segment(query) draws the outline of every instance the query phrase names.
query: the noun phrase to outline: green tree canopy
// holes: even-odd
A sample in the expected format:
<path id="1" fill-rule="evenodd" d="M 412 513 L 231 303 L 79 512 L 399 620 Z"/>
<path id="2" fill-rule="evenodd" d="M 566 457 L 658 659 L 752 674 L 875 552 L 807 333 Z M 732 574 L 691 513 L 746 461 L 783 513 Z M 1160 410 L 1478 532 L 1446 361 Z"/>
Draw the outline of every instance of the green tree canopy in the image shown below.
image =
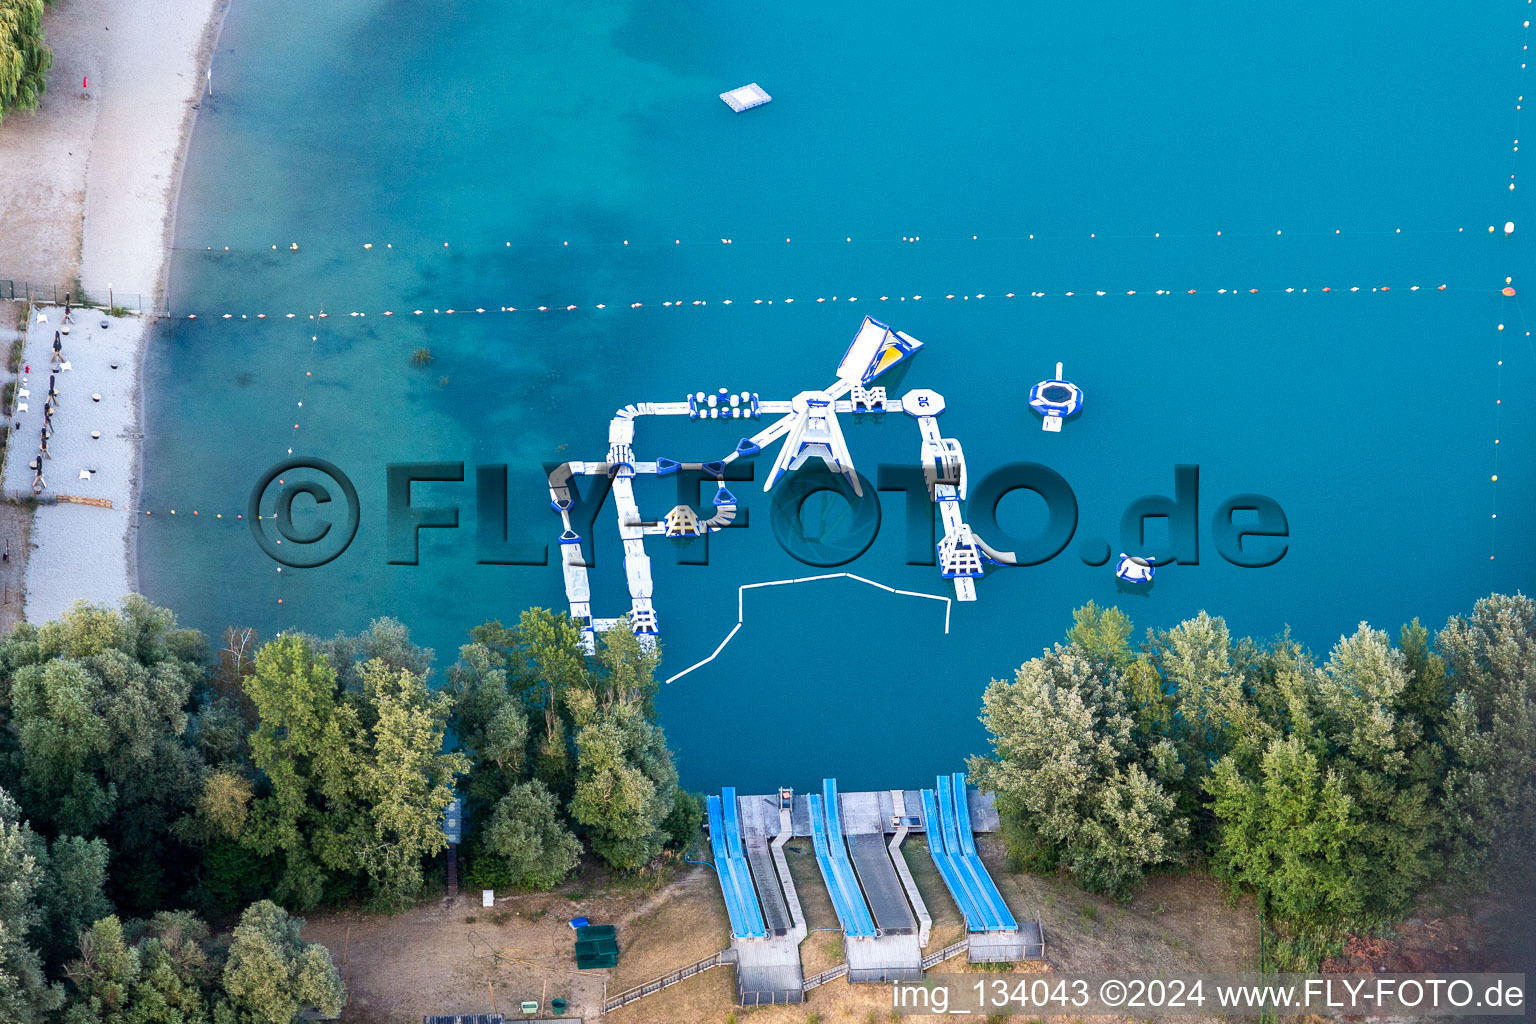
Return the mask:
<path id="1" fill-rule="evenodd" d="M 1477 602 L 1471 616 L 1453 616 L 1435 638 L 1453 695 L 1442 733 L 1449 756 L 1443 799 L 1449 837 L 1450 866 L 1459 875 L 1478 876 L 1485 867 L 1507 868 L 1528 863 L 1531 843 L 1536 840 L 1536 601 L 1518 594 L 1490 596 Z"/>
<path id="2" fill-rule="evenodd" d="M 202 758 L 186 736 L 192 693 L 202 678 L 207 645 L 198 632 L 176 628 L 174 616 L 133 594 L 123 600 L 122 611 L 78 603 L 59 620 L 40 626 L 22 625 L 0 642 L 0 713 L 14 731 L 15 748 L 0 766 L 0 779 L 17 795 L 37 829 L 50 835 L 109 836 L 118 894 L 140 905 L 154 905 L 168 885 L 163 877 L 173 823 L 191 806 L 201 782 Z"/>
<path id="3" fill-rule="evenodd" d="M 676 770 L 661 730 L 647 719 L 636 704 L 614 703 L 603 710 L 593 706 L 579 714 L 579 729 L 576 735 L 577 767 L 575 793 L 569 806 L 571 817 L 584 827 L 584 834 L 594 853 L 612 867 L 631 871 L 645 866 L 666 847 L 671 837 L 666 827 L 679 791 Z"/>
<path id="4" fill-rule="evenodd" d="M 28 110 L 36 108 L 45 89 L 47 73 L 52 66 L 53 53 L 45 44 L 43 22 L 44 0 L 0 0 L 0 120 L 7 110 Z"/>
<path id="5" fill-rule="evenodd" d="M 490 888 L 513 886 L 541 890 L 553 888 L 569 876 L 579 863 L 581 844 L 563 824 L 556 800 L 538 780 L 531 780 L 514 786 L 495 805 L 489 821 L 481 830 L 475 866 L 477 885 Z"/>
<path id="6" fill-rule="evenodd" d="M 58 1007 L 64 993 L 48 984 L 43 969 L 42 957 L 29 939 L 43 924 L 42 892 L 48 881 L 43 843 L 22 818 L 19 806 L 5 790 L 0 788 L 0 1020 L 22 1024 L 39 1024 L 48 1012 Z"/>
<path id="7" fill-rule="evenodd" d="M 284 865 L 277 894 L 301 907 L 315 906 L 330 888 L 364 882 L 376 909 L 400 910 L 416 898 L 422 883 L 421 859 L 445 848 L 440 816 L 453 795 L 453 782 L 469 763 L 463 754 L 441 752 L 451 698 L 428 691 L 424 676 L 377 659 L 357 667 L 358 692 L 343 691 L 327 658 L 309 637 L 287 633 L 260 648 L 254 673 L 244 683 L 261 722 L 251 739 L 252 758 L 267 791 L 254 801 L 245 820 L 243 838 L 256 853 L 281 859 Z M 226 826 L 240 817 L 241 794 L 232 787 L 224 793 L 204 793 L 206 799 L 217 798 Z"/>
<path id="8" fill-rule="evenodd" d="M 984 693 L 982 720 L 990 734 L 994 755 L 970 760 L 970 774 L 980 787 L 994 791 L 1013 861 L 1043 870 L 1063 865 L 1085 888 L 1124 893 L 1152 866 L 1174 862 L 1181 856 L 1186 824 L 1175 812 L 1175 799 L 1165 786 L 1183 775 L 1175 750 L 1165 738 L 1148 745 L 1139 744 L 1122 674 L 1111 657 L 1086 652 L 1074 644 L 1055 648 L 1019 667 L 1012 682 L 994 680 Z"/>
<path id="9" fill-rule="evenodd" d="M 337 1017 L 346 1003 L 345 988 L 325 946 L 305 943 L 300 938 L 303 922 L 270 901 L 261 901 L 248 908 L 235 929 L 221 980 L 225 1002 L 215 1009 L 215 1024 L 295 1024 L 306 1009 L 318 1009 L 323 1017 Z"/>

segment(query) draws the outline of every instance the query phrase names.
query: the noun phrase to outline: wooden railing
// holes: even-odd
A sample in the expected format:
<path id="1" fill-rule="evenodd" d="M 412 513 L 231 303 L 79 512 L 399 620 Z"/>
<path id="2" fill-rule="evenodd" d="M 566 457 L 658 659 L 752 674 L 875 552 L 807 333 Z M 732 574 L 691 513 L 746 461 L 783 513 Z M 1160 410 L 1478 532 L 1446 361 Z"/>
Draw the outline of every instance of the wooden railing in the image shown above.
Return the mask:
<path id="1" fill-rule="evenodd" d="M 605 1014 L 636 1000 L 664 989 L 703 972 L 722 963 L 722 953 L 717 952 L 696 962 L 620 993 L 604 1001 L 603 1010 Z"/>

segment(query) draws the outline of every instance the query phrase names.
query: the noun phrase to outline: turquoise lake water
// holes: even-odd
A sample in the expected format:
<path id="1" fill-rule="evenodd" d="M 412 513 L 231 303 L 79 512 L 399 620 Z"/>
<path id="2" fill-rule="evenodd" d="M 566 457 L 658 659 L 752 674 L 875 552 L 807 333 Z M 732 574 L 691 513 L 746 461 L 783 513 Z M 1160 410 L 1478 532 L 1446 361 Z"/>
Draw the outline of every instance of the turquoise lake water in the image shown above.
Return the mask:
<path id="1" fill-rule="evenodd" d="M 171 278 L 172 319 L 157 328 L 149 356 L 139 568 L 146 593 L 211 634 L 230 624 L 328 633 L 394 614 L 446 664 L 471 625 L 537 604 L 564 608 L 559 568 L 476 565 L 474 465 L 508 464 L 512 533 L 553 544 L 560 521 L 546 506 L 542 462 L 605 457 L 608 418 L 619 405 L 726 387 L 781 398 L 824 385 L 866 311 L 926 342 L 902 382 L 946 395 L 942 432 L 963 442 L 973 482 L 1009 462 L 1042 462 L 1069 480 L 1081 509 L 1076 538 L 1047 565 L 991 572 L 943 631 L 943 607 L 840 580 L 747 592 L 744 628 L 712 664 L 663 689 L 662 716 L 688 786 L 912 785 L 981 748 L 980 690 L 1062 636 L 1075 605 L 1120 603 L 1141 627 L 1167 626 L 1206 608 L 1246 635 L 1291 630 L 1321 652 L 1362 619 L 1392 631 L 1415 615 L 1436 626 L 1483 594 L 1534 584 L 1536 355 L 1518 303 L 1498 290 L 1530 264 L 1529 230 L 1487 232 L 1521 216 L 1517 114 L 1526 3 L 1311 5 L 1255 13 L 1223 5 L 776 5 L 770 9 L 645 3 L 438 5 L 342 0 L 307 9 L 249 0 L 231 8 L 188 156 Z M 774 541 L 760 480 L 734 489 L 755 518 L 710 541 L 710 566 L 676 565 L 664 540 L 650 541 L 668 676 L 708 655 L 735 623 L 738 585 L 827 571 L 800 565 Z M 362 523 L 348 551 L 322 568 L 278 572 L 239 519 L 255 480 L 292 451 L 338 464 L 358 488 Z M 1175 464 L 1200 465 L 1200 565 L 1168 567 L 1148 594 L 1121 593 L 1109 568 L 1083 565 L 1078 544 L 1099 537 L 1120 550 L 1120 513 L 1142 494 L 1172 494 Z M 415 505 L 458 504 L 460 529 L 422 531 L 418 566 L 387 564 L 384 466 L 434 459 L 467 463 L 467 482 L 416 485 Z M 1272 568 L 1239 569 L 1216 555 L 1209 518 L 1224 498 L 1253 491 L 1278 500 L 1290 521 L 1290 551 Z M 906 566 L 905 508 L 891 493 L 875 545 L 844 569 L 901 589 L 953 595 L 932 567 Z M 636 453 L 692 461 L 722 457 L 748 429 L 736 424 L 641 421 Z M 916 426 L 897 416 L 842 424 L 860 469 L 917 461 Z M 1085 414 L 1054 436 L 1022 402 L 1059 359 L 1088 395 Z M 612 616 L 628 608 L 611 505 L 597 521 L 594 610 Z M 1021 538 L 1040 531 L 1044 504 L 1026 493 L 1003 500 L 999 525 Z M 752 80 L 774 95 L 771 105 L 735 116 L 715 96 Z M 643 511 L 657 517 L 676 501 L 671 484 L 641 487 Z"/>

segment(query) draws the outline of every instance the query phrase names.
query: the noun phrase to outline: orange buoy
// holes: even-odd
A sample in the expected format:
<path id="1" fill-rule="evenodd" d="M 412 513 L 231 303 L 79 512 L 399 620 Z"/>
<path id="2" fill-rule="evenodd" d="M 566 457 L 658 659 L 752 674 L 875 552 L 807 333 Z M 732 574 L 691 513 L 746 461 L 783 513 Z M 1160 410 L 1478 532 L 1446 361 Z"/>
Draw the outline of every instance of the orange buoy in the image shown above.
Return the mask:
<path id="1" fill-rule="evenodd" d="M 1516 290 L 1511 286 L 1507 286 L 1502 289 L 1502 294 L 1506 297 L 1514 297 L 1516 294 Z"/>

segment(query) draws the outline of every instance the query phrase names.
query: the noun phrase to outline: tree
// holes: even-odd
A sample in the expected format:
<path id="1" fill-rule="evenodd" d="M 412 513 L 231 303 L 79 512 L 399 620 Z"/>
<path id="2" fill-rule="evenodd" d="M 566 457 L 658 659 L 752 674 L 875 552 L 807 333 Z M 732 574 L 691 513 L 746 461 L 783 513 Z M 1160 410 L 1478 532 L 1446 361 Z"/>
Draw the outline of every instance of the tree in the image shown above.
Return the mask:
<path id="1" fill-rule="evenodd" d="M 635 871 L 648 863 L 666 846 L 669 836 L 664 826 L 672 811 L 678 790 L 676 770 L 660 729 L 648 720 L 633 704 L 614 704 L 604 711 L 590 705 L 579 712 L 580 727 L 576 734 L 577 763 L 575 792 L 569 806 L 571 817 L 585 827 L 585 835 L 593 851 L 611 867 Z"/>
<path id="2" fill-rule="evenodd" d="M 352 637 L 342 632 L 325 644 L 318 644 L 338 676 L 338 685 L 347 693 L 360 694 L 363 688 L 361 671 L 363 666 L 374 661 L 381 661 L 392 668 L 406 670 L 418 676 L 427 676 L 435 654 L 432 650 L 419 647 L 410 641 L 408 628 L 397 619 L 385 617 L 373 620 L 365 631 Z"/>
<path id="3" fill-rule="evenodd" d="M 367 831 L 356 851 L 359 865 L 368 874 L 373 891 L 373 906 L 391 913 L 409 908 L 423 885 L 421 860 L 446 848 L 447 841 L 442 829 L 442 815 L 454 796 L 454 781 L 468 770 L 468 759 L 461 753 L 441 752 L 451 700 L 447 695 L 429 692 L 424 677 L 406 668 L 394 668 L 377 658 L 362 665 L 361 682 L 366 703 L 374 710 L 372 729 L 356 731 L 358 772 L 354 779 L 359 801 L 366 809 Z"/>
<path id="4" fill-rule="evenodd" d="M 1186 827 L 1165 784 L 1183 775 L 1175 750 L 1165 738 L 1146 745 L 1138 743 L 1122 676 L 1112 659 L 1063 645 L 1019 667 L 1012 682 L 994 680 L 984 693 L 982 720 L 989 732 L 994 754 L 970 759 L 970 777 L 985 790 L 994 790 L 1012 862 L 1036 869 L 1068 868 L 1079 885 L 1122 895 L 1153 866 L 1174 862 L 1181 854 Z"/>
<path id="5" fill-rule="evenodd" d="M 61 963 L 74 953 L 81 929 L 111 912 L 111 905 L 105 894 L 108 871 L 109 850 L 106 842 L 100 839 L 87 840 L 77 836 L 66 836 L 53 840 L 48 859 L 48 887 L 41 901 L 45 909 L 40 946 L 49 964 Z"/>
<path id="6" fill-rule="evenodd" d="M 504 670 L 508 691 L 521 702 L 529 724 L 529 772 L 561 800 L 570 797 L 573 782 L 572 739 L 573 716 L 568 703 L 573 693 L 594 690 L 593 667 L 584 649 L 580 627 L 567 615 L 539 607 L 523 611 L 516 626 L 508 627 L 498 622 L 487 623 L 470 631 L 479 646 L 489 653 L 488 667 Z M 605 644 L 609 636 L 624 631 L 612 629 L 603 635 Z"/>
<path id="7" fill-rule="evenodd" d="M 10 109 L 29 110 L 36 108 L 46 85 L 46 75 L 52 65 L 53 53 L 45 44 L 42 20 L 44 0 L 0 0 L 0 119 Z"/>
<path id="8" fill-rule="evenodd" d="M 1067 635 L 1067 641 L 1090 659 L 1097 660 L 1123 670 L 1136 659 L 1128 641 L 1133 629 L 1132 620 L 1116 607 L 1102 609 L 1091 601 L 1073 612 L 1073 625 Z"/>
<path id="9" fill-rule="evenodd" d="M 1362 623 L 1354 635 L 1339 640 L 1317 681 L 1320 708 L 1319 724 L 1324 732 L 1331 765 L 1352 800 L 1352 818 L 1360 827 L 1355 841 L 1342 848 L 1352 878 L 1360 890 L 1367 918 L 1386 921 L 1398 917 L 1407 907 L 1414 892 L 1431 877 L 1434 860 L 1432 845 L 1439 823 L 1431 805 L 1430 783 L 1417 772 L 1435 758 L 1420 756 L 1424 741 L 1422 725 L 1408 704 L 1411 681 L 1404 653 L 1392 648 L 1386 635 Z"/>
<path id="10" fill-rule="evenodd" d="M 567 878 L 579 863 L 581 844 L 561 822 L 557 801 L 538 780 L 518 784 L 498 801 L 488 823 L 481 830 L 478 842 L 478 856 L 473 860 L 476 884 L 489 888 L 513 886 L 539 890 L 551 889 Z"/>
<path id="11" fill-rule="evenodd" d="M 303 943 L 300 936 L 303 923 L 270 901 L 260 901 L 246 910 L 235 930 L 222 976 L 224 1000 L 215 1010 L 214 1018 L 217 1024 L 288 1024 L 299 1021 L 302 1011 L 315 1007 L 325 1018 L 339 1015 L 346 1001 L 345 987 L 324 945 Z"/>
<path id="12" fill-rule="evenodd" d="M 1290 923 L 1328 930 L 1357 919 L 1364 905 L 1361 886 L 1352 873 L 1348 851 L 1362 828 L 1353 819 L 1353 807 L 1339 777 L 1325 769 L 1298 736 L 1272 740 L 1261 760 L 1261 775 L 1255 779 L 1244 779 L 1232 755 L 1223 756 L 1206 781 L 1221 828 L 1212 857 L 1216 873 L 1230 884 L 1251 886 L 1259 895 L 1261 906 Z"/>
<path id="13" fill-rule="evenodd" d="M 529 719 L 522 695 L 510 688 L 505 656 L 487 644 L 478 642 L 462 646 L 459 661 L 450 672 L 450 686 L 454 701 L 452 726 L 471 764 L 464 790 L 474 817 L 488 810 L 509 790 L 526 779 L 529 767 Z"/>
<path id="14" fill-rule="evenodd" d="M 1494 595 L 1477 601 L 1471 616 L 1453 616 L 1435 638 L 1453 695 L 1442 733 L 1449 757 L 1442 800 L 1447 821 L 1450 867 L 1456 876 L 1468 879 L 1482 877 L 1485 867 L 1505 868 L 1525 862 L 1525 854 L 1536 835 L 1536 602 L 1522 595 Z"/>
<path id="15" fill-rule="evenodd" d="M 255 672 L 245 683 L 261 721 L 251 740 L 252 760 L 264 779 L 269 793 L 254 800 L 242 834 L 251 850 L 284 863 L 277 894 L 303 908 L 319 903 L 329 887 L 366 884 L 376 909 L 403 910 L 418 895 L 423 879 L 420 860 L 445 848 L 440 816 L 453 797 L 453 782 L 468 766 L 464 755 L 441 753 L 451 698 L 428 691 L 424 676 L 376 659 L 354 667 L 358 691 L 342 692 L 335 672 L 310 638 L 288 633 L 265 645 L 257 654 Z M 238 815 L 236 792 L 224 794 L 227 819 Z"/>
<path id="16" fill-rule="evenodd" d="M 337 868 L 351 861 L 351 851 L 342 843 L 323 843 L 317 837 L 346 834 L 353 811 L 349 781 L 358 769 L 351 741 L 357 730 L 355 711 L 337 700 L 336 674 L 307 637 L 286 633 L 264 645 L 256 655 L 256 671 L 244 682 L 260 723 L 251 737 L 252 762 L 266 780 L 267 794 L 254 801 L 243 838 L 259 855 L 276 857 L 283 865 L 275 895 L 300 907 L 312 907 L 320 902 L 328 880 L 327 868 Z"/>
<path id="17" fill-rule="evenodd" d="M 22 1024 L 38 1024 L 62 1002 L 63 991 L 46 983 L 41 955 L 28 939 L 41 925 L 44 917 L 39 892 L 47 883 L 41 841 L 21 817 L 20 807 L 4 789 L 0 789 L 0 1020 Z"/>
<path id="18" fill-rule="evenodd" d="M 1167 631 L 1155 633 L 1152 644 L 1158 670 L 1173 694 L 1175 737 L 1183 762 L 1190 767 L 1192 785 L 1217 758 L 1264 733 L 1255 705 L 1245 695 L 1243 673 L 1234 660 L 1233 644 L 1225 620 L 1202 613 Z"/>
<path id="19" fill-rule="evenodd" d="M 153 905 L 170 882 L 163 876 L 173 824 L 191 804 L 200 782 L 203 762 L 186 735 L 193 688 L 202 678 L 207 643 L 196 631 L 177 629 L 173 615 L 132 594 L 124 599 L 121 611 L 79 603 L 58 620 L 39 627 L 23 624 L 0 642 L 0 710 L 15 732 L 16 749 L 0 768 L 0 782 L 12 787 L 38 829 L 46 834 L 109 837 L 114 859 L 113 877 L 117 895 L 137 905 Z"/>
<path id="20" fill-rule="evenodd" d="M 141 979 L 142 963 L 139 949 L 130 943 L 118 918 L 114 915 L 96 921 L 79 939 L 80 958 L 70 965 L 69 976 L 78 991 L 65 1018 L 68 1024 L 116 1024 L 129 1020 L 127 1013 L 133 1002 L 134 992 Z"/>

